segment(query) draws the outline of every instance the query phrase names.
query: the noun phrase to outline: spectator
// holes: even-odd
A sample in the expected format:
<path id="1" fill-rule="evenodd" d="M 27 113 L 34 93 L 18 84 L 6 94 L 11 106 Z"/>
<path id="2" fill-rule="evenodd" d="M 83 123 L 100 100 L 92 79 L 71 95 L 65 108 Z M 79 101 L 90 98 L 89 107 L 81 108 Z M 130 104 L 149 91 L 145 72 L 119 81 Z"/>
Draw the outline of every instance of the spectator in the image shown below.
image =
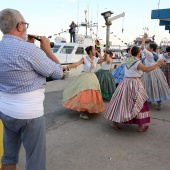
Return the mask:
<path id="1" fill-rule="evenodd" d="M 70 27 L 69 31 L 70 35 L 70 42 L 72 42 L 72 40 L 75 44 L 75 29 L 77 26 L 74 22 L 73 20 L 72 23 L 68 26 Z"/>
<path id="2" fill-rule="evenodd" d="M 26 151 L 26 170 L 45 170 L 46 168 L 45 124 L 44 117 L 44 110 L 43 105 L 46 77 L 52 76 L 60 79 L 63 75 L 63 71 L 59 61 L 58 60 L 51 51 L 49 39 L 43 36 L 40 36 L 41 40 L 41 49 L 30 42 L 34 42 L 34 38 L 29 38 L 27 43 L 27 29 L 29 25 L 19 11 L 12 9 L 5 9 L 0 11 L 0 29 L 4 35 L 0 43 L 0 55 L 1 53 L 0 62 L 0 118 L 4 125 L 4 154 L 2 158 L 2 170 L 16 170 L 16 165 L 18 162 L 19 151 L 22 143 Z"/>

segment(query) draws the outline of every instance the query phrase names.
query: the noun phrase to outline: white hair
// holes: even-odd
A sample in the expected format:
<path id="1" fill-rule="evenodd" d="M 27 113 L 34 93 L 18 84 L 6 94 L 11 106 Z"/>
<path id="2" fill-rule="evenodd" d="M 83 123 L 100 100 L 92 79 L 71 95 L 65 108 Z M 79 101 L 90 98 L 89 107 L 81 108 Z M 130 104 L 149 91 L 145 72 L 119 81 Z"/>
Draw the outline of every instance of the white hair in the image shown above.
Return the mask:
<path id="1" fill-rule="evenodd" d="M 23 18 L 20 12 L 14 9 L 11 9 L 7 8 L 0 11 L 0 29 L 2 32 L 4 34 L 9 32 L 15 28 L 16 28 L 17 24 L 23 20 Z"/>

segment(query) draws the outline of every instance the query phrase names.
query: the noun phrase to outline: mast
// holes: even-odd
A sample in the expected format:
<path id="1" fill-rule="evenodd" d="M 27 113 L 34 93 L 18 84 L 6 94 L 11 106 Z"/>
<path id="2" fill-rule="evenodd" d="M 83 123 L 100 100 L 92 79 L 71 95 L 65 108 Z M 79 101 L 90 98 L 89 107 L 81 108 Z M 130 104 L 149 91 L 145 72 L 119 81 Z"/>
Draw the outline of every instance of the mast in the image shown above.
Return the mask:
<path id="1" fill-rule="evenodd" d="M 77 27 L 78 25 L 78 21 L 79 17 L 78 19 L 79 15 L 79 2 L 78 0 L 78 4 L 77 15 Z M 77 29 L 77 33 L 78 35 L 78 30 L 80 29 Z M 78 26 L 78 28 L 79 28 L 79 27 Z"/>
<path id="2" fill-rule="evenodd" d="M 98 3 L 97 5 L 97 26 L 96 33 L 96 37 L 98 37 Z"/>
<path id="3" fill-rule="evenodd" d="M 85 17 L 86 29 L 86 34 L 85 34 L 87 37 L 87 23 L 88 25 L 87 20 L 87 10 L 83 11 L 85 12 Z"/>

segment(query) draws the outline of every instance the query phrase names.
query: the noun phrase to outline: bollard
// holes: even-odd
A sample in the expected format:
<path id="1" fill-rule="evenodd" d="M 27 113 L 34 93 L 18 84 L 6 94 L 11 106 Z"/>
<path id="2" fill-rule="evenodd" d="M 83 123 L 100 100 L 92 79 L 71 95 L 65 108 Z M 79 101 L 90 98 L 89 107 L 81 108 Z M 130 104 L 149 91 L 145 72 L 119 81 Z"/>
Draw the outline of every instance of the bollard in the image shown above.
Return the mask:
<path id="1" fill-rule="evenodd" d="M 1 119 L 0 122 L 0 169 L 2 165 L 1 163 L 1 159 L 3 154 L 3 125 Z"/>

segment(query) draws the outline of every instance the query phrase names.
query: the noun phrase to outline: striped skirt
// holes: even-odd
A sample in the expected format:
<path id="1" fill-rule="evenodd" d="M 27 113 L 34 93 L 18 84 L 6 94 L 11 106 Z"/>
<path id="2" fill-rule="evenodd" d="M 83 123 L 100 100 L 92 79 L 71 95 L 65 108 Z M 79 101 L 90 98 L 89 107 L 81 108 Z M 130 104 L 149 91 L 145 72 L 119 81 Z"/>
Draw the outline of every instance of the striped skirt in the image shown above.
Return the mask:
<path id="1" fill-rule="evenodd" d="M 64 90 L 63 95 L 63 106 L 70 109 L 75 110 L 79 112 L 83 111 L 87 111 L 89 113 L 98 113 L 103 111 L 104 109 L 104 105 L 102 97 L 100 90 L 100 87 L 99 82 L 95 74 L 93 73 L 86 73 L 84 72 L 80 74 L 82 75 L 77 76 L 73 82 Z"/>
<path id="2" fill-rule="evenodd" d="M 114 78 L 116 84 L 117 83 L 118 84 L 124 80 L 125 76 L 125 63 L 123 64 L 116 69 L 112 74 Z"/>
<path id="3" fill-rule="evenodd" d="M 116 90 L 106 110 L 106 112 L 104 116 L 105 118 L 114 122 L 122 123 L 135 124 L 142 124 L 149 123 L 150 121 L 149 113 L 149 109 L 148 105 L 146 101 L 147 99 L 147 95 L 145 90 L 143 87 L 141 80 L 138 78 L 125 78 L 119 85 Z"/>
<path id="4" fill-rule="evenodd" d="M 160 68 L 158 68 L 148 73 L 146 73 L 144 72 L 142 77 L 141 80 L 146 91 L 149 98 L 148 97 L 148 102 L 155 102 L 170 99 L 170 90 L 168 85 L 167 82 L 166 78 L 164 74 Z"/>
<path id="5" fill-rule="evenodd" d="M 110 71 L 111 70 L 105 70 L 99 69 L 96 73 L 97 78 L 98 78 L 101 90 L 102 96 L 103 98 L 110 99 L 112 96 L 116 88 L 114 79 Z"/>
<path id="6" fill-rule="evenodd" d="M 167 63 L 167 64 L 160 67 L 164 74 L 166 78 L 167 82 L 169 86 L 170 89 L 170 63 Z"/>

